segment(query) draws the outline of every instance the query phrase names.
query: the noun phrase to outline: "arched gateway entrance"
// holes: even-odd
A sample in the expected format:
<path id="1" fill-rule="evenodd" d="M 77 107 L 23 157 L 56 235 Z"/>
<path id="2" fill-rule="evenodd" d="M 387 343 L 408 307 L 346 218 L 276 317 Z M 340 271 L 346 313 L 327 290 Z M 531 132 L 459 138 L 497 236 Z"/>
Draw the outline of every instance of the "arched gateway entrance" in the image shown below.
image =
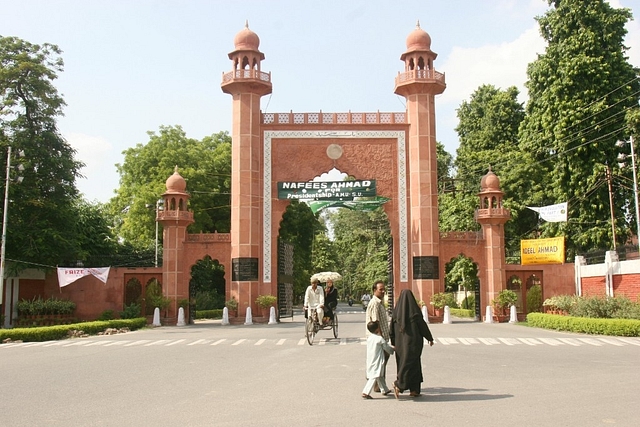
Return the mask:
<path id="1" fill-rule="evenodd" d="M 226 299 L 237 298 L 239 314 L 250 306 L 255 312 L 257 295 L 277 295 L 278 237 L 279 224 L 292 196 L 279 195 L 278 188 L 285 183 L 303 186 L 315 177 L 335 168 L 361 181 L 375 182 L 375 194 L 390 199 L 383 206 L 389 220 L 393 243 L 393 282 L 396 295 L 403 289 L 411 288 L 418 299 L 429 301 L 431 295 L 444 289 L 444 265 L 449 258 L 465 252 L 468 245 L 446 236 L 441 237 L 438 229 L 437 172 L 435 114 L 435 96 L 445 91 L 445 76 L 434 69 L 433 62 L 437 55 L 430 49 L 431 37 L 418 26 L 406 39 L 407 50 L 400 56 L 405 69 L 396 76 L 394 92 L 406 98 L 406 112 L 344 113 L 261 113 L 260 98 L 272 92 L 271 74 L 261 70 L 261 63 L 265 56 L 259 49 L 260 38 L 246 26 L 234 38 L 235 50 L 229 53 L 233 71 L 223 73 L 221 89 L 232 97 L 233 113 L 232 142 L 231 226 L 229 256 L 215 256 L 232 276 L 227 278 Z M 475 240 L 477 252 L 474 256 L 484 268 L 480 275 L 485 287 L 484 298 L 492 298 L 505 284 L 502 224 L 508 219 L 508 211 L 502 208 L 499 185 L 489 185 L 484 196 L 501 204 L 479 210 L 478 221 L 482 223 L 484 236 Z M 185 241 L 185 248 L 199 239 L 204 244 L 207 238 L 185 234 L 186 227 L 192 219 L 188 212 L 165 212 L 158 214 L 164 226 L 164 281 L 177 297 L 188 295 L 187 260 L 196 256 L 182 251 L 180 242 Z M 188 196 L 181 182 L 171 190 L 168 182 L 165 204 L 172 196 L 185 203 L 176 209 L 184 209 Z"/>

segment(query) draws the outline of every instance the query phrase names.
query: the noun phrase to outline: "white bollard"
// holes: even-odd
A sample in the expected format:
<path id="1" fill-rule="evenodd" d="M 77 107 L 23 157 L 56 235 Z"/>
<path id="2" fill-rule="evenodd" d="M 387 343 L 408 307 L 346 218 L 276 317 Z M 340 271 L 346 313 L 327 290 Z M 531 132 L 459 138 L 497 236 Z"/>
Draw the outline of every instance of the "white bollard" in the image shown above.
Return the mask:
<path id="1" fill-rule="evenodd" d="M 270 310 L 270 314 L 268 324 L 269 325 L 277 324 L 276 318 L 276 314 L 275 307 L 271 307 Z"/>
<path id="2" fill-rule="evenodd" d="M 428 325 L 429 323 L 427 308 L 428 307 L 424 306 L 422 308 L 422 312 L 423 318 Z"/>
<path id="3" fill-rule="evenodd" d="M 184 308 L 182 307 L 179 308 L 177 323 L 176 326 L 186 326 L 185 321 Z"/>
<path id="4" fill-rule="evenodd" d="M 158 307 L 157 306 L 154 310 L 153 322 L 153 326 L 161 326 L 160 317 L 160 311 Z"/>
<path id="5" fill-rule="evenodd" d="M 251 307 L 247 307 L 246 312 L 246 316 L 244 325 L 251 325 L 253 324 L 252 319 Z"/>
<path id="6" fill-rule="evenodd" d="M 510 310 L 510 318 L 509 323 L 517 323 L 517 310 L 515 305 L 511 305 Z"/>
<path id="7" fill-rule="evenodd" d="M 222 325 L 228 325 L 230 324 L 229 319 L 229 314 L 228 309 L 229 308 L 225 307 L 223 309 L 222 321 Z"/>
<path id="8" fill-rule="evenodd" d="M 444 310 L 443 324 L 451 324 L 452 322 L 450 316 L 450 307 L 445 305 Z"/>
<path id="9" fill-rule="evenodd" d="M 493 316 L 492 307 L 490 306 L 486 306 L 486 310 L 484 323 L 493 323 Z"/>

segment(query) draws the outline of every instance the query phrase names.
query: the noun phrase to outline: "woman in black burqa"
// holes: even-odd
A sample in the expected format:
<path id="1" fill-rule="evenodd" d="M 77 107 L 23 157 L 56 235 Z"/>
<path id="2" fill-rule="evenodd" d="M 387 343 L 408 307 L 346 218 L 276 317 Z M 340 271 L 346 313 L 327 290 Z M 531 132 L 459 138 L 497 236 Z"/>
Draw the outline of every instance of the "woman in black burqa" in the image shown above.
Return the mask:
<path id="1" fill-rule="evenodd" d="M 421 365 L 421 355 L 424 344 L 423 338 L 428 340 L 429 346 L 433 346 L 433 339 L 432 335 L 413 294 L 410 290 L 403 290 L 401 293 L 393 313 L 390 328 L 391 345 L 395 347 L 395 354 L 397 366 L 397 379 L 394 383 L 394 393 L 397 399 L 399 394 L 408 389 L 412 397 L 420 397 L 420 389 L 423 379 Z"/>

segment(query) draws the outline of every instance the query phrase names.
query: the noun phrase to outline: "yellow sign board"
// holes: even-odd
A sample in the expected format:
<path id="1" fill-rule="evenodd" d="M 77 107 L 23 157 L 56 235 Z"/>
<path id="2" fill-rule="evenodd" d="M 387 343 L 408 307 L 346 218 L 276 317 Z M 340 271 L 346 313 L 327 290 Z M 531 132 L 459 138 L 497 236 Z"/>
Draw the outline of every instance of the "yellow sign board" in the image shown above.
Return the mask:
<path id="1" fill-rule="evenodd" d="M 564 236 L 559 237 L 529 240 L 521 240 L 521 265 L 550 264 L 563 264 L 565 259 Z"/>

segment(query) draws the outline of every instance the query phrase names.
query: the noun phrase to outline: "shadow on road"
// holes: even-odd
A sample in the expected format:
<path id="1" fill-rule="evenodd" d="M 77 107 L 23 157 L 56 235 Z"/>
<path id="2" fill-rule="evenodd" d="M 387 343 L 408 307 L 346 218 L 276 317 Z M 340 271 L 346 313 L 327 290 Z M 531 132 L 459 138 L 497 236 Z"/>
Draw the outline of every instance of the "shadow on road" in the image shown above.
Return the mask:
<path id="1" fill-rule="evenodd" d="M 482 393 L 488 391 L 485 389 L 473 389 L 457 388 L 435 387 L 430 387 L 423 390 L 423 396 L 422 400 L 426 400 L 430 402 L 474 401 L 492 400 L 510 398 L 514 397 L 512 394 L 494 394 Z"/>

